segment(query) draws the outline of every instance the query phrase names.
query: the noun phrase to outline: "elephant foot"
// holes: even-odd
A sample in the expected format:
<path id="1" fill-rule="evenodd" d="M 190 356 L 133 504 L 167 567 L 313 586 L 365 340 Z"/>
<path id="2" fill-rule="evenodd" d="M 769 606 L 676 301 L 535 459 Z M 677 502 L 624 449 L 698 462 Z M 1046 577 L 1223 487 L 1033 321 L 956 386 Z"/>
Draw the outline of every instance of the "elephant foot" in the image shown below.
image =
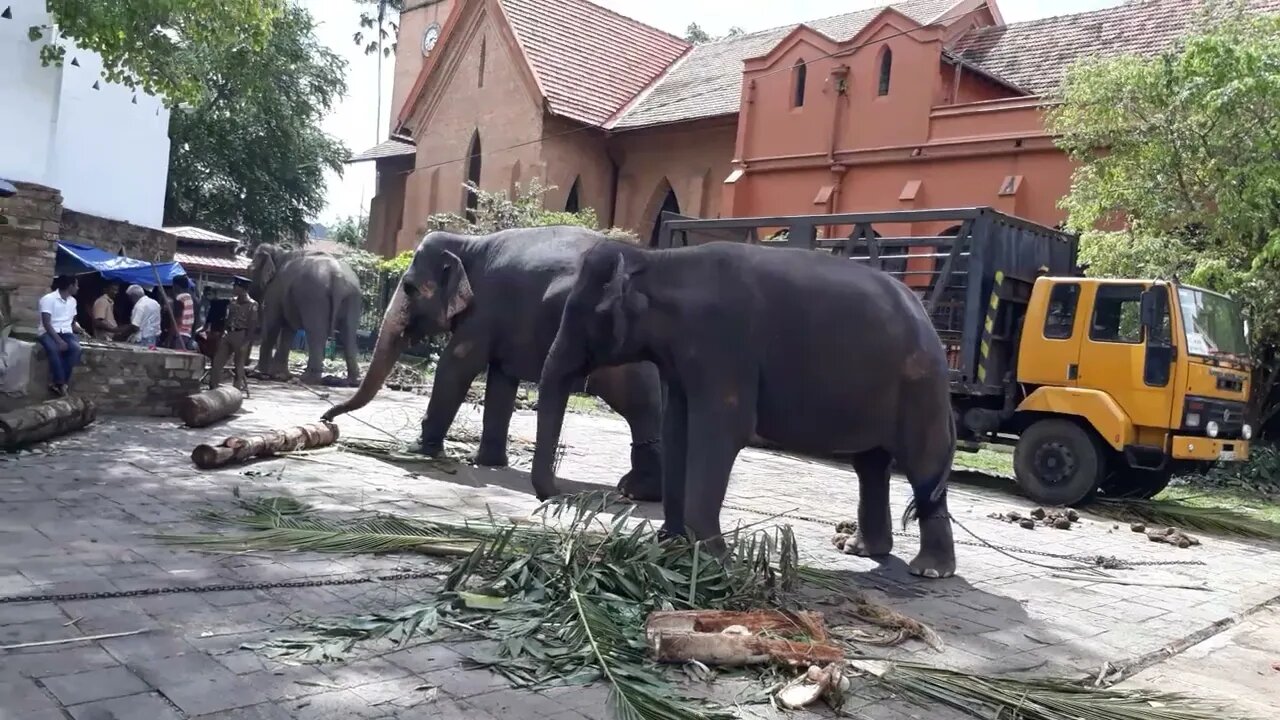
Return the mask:
<path id="1" fill-rule="evenodd" d="M 443 442 L 437 441 L 428 441 L 424 439 L 419 444 L 414 450 L 416 453 L 430 457 L 434 457 L 442 453 L 444 449 Z"/>
<path id="2" fill-rule="evenodd" d="M 685 533 L 684 528 L 680 527 L 673 528 L 664 523 L 657 533 L 657 539 L 659 543 L 685 538 Z"/>
<path id="3" fill-rule="evenodd" d="M 323 385 L 323 375 L 320 373 L 304 372 L 299 378 L 299 382 L 304 385 Z"/>
<path id="4" fill-rule="evenodd" d="M 921 549 L 919 553 L 909 564 L 911 574 L 929 579 L 950 578 L 956 573 L 956 561 L 953 536 L 949 517 L 943 516 L 920 521 L 920 533 Z"/>
<path id="5" fill-rule="evenodd" d="M 482 467 L 502 468 L 509 466 L 508 456 L 505 448 L 487 448 L 482 444 L 473 461 L 475 465 Z"/>
<path id="6" fill-rule="evenodd" d="M 891 533 L 875 534 L 867 533 L 860 529 L 854 540 L 846 545 L 846 553 L 862 557 L 884 557 L 892 554 L 893 542 Z"/>
<path id="7" fill-rule="evenodd" d="M 633 470 L 622 477 L 617 486 L 618 492 L 630 500 L 637 502 L 660 502 L 662 498 L 662 484 L 661 477 Z"/>

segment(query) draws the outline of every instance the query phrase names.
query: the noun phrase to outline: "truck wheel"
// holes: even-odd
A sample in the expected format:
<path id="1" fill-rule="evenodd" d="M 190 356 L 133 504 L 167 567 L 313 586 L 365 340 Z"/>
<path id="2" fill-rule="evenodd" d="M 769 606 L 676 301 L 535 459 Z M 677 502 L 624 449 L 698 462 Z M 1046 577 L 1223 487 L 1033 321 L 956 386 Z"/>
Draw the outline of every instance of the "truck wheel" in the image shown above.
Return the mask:
<path id="1" fill-rule="evenodd" d="M 1104 488 L 1107 497 L 1122 498 L 1151 499 L 1162 492 L 1169 484 L 1173 475 L 1171 470 L 1156 471 L 1152 470 L 1124 468 L 1117 471 L 1115 477 L 1111 478 Z"/>
<path id="2" fill-rule="evenodd" d="M 1046 419 L 1033 423 L 1020 437 L 1014 451 L 1014 466 L 1017 483 L 1024 493 L 1037 502 L 1048 505 L 1074 505 L 1089 497 L 1096 491 L 1105 471 L 1105 458 L 1094 438 L 1085 429 L 1070 421 L 1058 419 Z"/>

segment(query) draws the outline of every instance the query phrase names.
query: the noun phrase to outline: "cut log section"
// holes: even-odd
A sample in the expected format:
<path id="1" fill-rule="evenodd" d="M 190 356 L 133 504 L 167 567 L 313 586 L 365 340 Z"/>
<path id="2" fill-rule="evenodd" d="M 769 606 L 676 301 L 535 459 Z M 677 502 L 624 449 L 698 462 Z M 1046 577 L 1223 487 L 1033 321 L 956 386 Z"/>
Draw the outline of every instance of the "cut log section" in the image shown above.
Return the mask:
<path id="1" fill-rule="evenodd" d="M 191 456 L 194 463 L 202 469 L 210 469 L 247 461 L 256 457 L 267 457 L 294 451 L 328 446 L 336 442 L 339 436 L 338 425 L 323 421 L 242 437 L 229 437 L 217 446 L 203 444 L 196 447 Z"/>
<path id="2" fill-rule="evenodd" d="M 657 662 L 680 663 L 696 660 L 707 665 L 736 666 L 766 664 L 793 666 L 818 665 L 840 661 L 844 656 L 843 649 L 831 643 L 821 614 L 813 612 L 786 613 L 775 611 L 730 612 L 726 611 L 651 612 L 646 624 L 646 637 L 654 658 Z"/>
<path id="3" fill-rule="evenodd" d="M 96 407 L 92 401 L 78 396 L 55 399 L 0 415 L 0 449 L 12 452 L 32 444 L 84 428 L 96 420 Z"/>
<path id="4" fill-rule="evenodd" d="M 187 396 L 177 402 L 177 413 L 187 426 L 195 428 L 208 426 L 231 415 L 240 409 L 243 403 L 244 397 L 240 390 L 232 386 L 223 386 Z"/>

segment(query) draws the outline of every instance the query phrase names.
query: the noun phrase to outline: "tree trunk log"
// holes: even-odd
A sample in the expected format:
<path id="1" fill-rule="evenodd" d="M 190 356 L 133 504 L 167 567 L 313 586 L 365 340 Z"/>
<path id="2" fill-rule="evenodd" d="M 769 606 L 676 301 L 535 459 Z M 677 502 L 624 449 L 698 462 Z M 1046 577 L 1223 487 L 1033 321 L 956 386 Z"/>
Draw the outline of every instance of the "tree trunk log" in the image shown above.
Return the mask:
<path id="1" fill-rule="evenodd" d="M 11 452 L 28 445 L 86 427 L 96 419 L 96 408 L 93 402 L 81 397 L 76 396 L 55 399 L 0 415 L 0 448 Z"/>
<path id="2" fill-rule="evenodd" d="M 204 444 L 197 446 L 192 453 L 192 461 L 201 469 L 210 469 L 243 462 L 256 457 L 266 457 L 298 450 L 328 446 L 336 442 L 339 436 L 337 425 L 327 422 L 318 422 L 305 425 L 273 430 L 252 436 L 226 438 L 219 446 Z"/>
<path id="3" fill-rule="evenodd" d="M 188 427 L 205 427 L 229 416 L 241 408 L 244 397 L 240 390 L 232 386 L 222 386 L 217 388 L 190 395 L 178 401 L 178 414 Z"/>

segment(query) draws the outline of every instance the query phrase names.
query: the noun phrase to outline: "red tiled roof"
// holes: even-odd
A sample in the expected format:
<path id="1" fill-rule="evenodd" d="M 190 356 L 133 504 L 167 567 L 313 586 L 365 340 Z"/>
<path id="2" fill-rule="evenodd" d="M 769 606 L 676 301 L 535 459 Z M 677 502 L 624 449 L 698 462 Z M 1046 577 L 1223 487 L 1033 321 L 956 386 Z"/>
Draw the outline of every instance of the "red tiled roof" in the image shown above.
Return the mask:
<path id="1" fill-rule="evenodd" d="M 175 252 L 173 260 L 187 269 L 232 273 L 247 271 L 252 263 L 249 258 L 241 256 L 229 258 L 224 255 L 209 255 L 186 252 Z"/>
<path id="2" fill-rule="evenodd" d="M 500 0 L 518 40 L 541 84 L 551 113 L 592 125 L 601 125 L 622 108 L 690 47 L 685 41 L 585 0 Z"/>
<path id="3" fill-rule="evenodd" d="M 959 38 L 950 49 L 952 53 L 982 70 L 1034 94 L 1051 93 L 1058 88 L 1068 67 L 1077 59 L 1087 56 L 1107 57 L 1125 54 L 1153 55 L 1168 48 L 1180 37 L 1191 31 L 1205 0 L 1135 0 L 1113 8 L 977 29 Z M 1255 12 L 1280 12 L 1280 0 L 1249 0 L 1248 7 Z"/>
<path id="4" fill-rule="evenodd" d="M 184 240 L 207 244 L 239 245 L 240 241 L 235 238 L 224 235 L 202 228 L 191 226 L 164 226 L 163 231 Z"/>

